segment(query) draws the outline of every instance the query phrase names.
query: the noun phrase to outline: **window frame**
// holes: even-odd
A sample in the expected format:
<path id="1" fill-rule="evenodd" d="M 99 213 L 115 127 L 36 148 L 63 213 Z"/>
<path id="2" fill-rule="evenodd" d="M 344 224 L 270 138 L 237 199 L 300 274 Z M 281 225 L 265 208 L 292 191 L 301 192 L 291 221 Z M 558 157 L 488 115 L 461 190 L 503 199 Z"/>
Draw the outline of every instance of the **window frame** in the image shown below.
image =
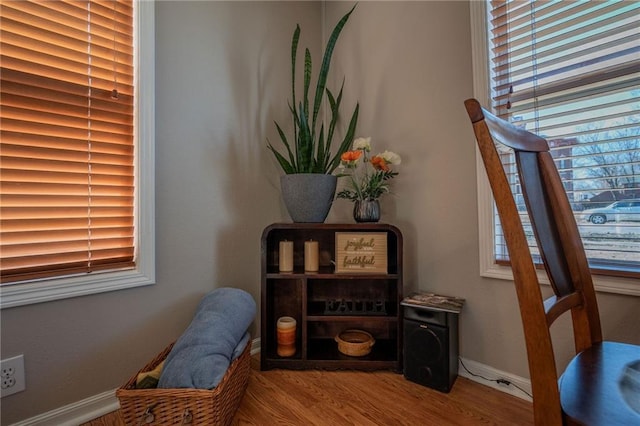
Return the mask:
<path id="1" fill-rule="evenodd" d="M 513 281 L 513 275 L 511 267 L 497 264 L 495 260 L 494 233 L 495 226 L 494 219 L 494 201 L 481 157 L 478 149 L 476 146 L 476 165 L 479 239 L 479 268 L 481 276 Z M 487 10 L 485 1 L 470 1 L 471 42 L 473 79 L 473 95 L 483 106 L 491 105 L 489 88 L 490 80 L 487 25 Z M 593 274 L 595 290 L 602 292 L 640 296 L 640 287 L 638 279 L 613 276 Z M 538 279 L 541 283 L 550 284 L 544 271 L 538 270 Z"/>
<path id="2" fill-rule="evenodd" d="M 155 1 L 134 0 L 135 4 L 135 44 L 134 48 L 136 64 L 135 89 L 136 106 L 135 127 L 135 230 L 136 264 L 135 268 L 125 270 L 97 272 L 75 276 L 43 279 L 3 284 L 0 288 L 0 309 L 8 308 L 87 295 L 135 287 L 155 284 L 155 112 Z"/>

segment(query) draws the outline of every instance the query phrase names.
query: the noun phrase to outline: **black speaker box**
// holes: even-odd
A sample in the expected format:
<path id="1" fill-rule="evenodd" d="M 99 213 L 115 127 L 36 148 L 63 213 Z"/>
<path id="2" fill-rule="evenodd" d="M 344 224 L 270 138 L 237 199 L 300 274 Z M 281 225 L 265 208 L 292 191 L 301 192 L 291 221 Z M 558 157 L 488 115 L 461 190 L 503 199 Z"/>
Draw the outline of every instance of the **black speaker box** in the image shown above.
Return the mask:
<path id="1" fill-rule="evenodd" d="M 404 306 L 404 347 L 403 354 L 404 374 L 405 378 L 411 381 L 446 393 L 450 391 L 457 377 L 458 371 L 458 314 L 450 312 L 431 310 L 429 308 Z"/>

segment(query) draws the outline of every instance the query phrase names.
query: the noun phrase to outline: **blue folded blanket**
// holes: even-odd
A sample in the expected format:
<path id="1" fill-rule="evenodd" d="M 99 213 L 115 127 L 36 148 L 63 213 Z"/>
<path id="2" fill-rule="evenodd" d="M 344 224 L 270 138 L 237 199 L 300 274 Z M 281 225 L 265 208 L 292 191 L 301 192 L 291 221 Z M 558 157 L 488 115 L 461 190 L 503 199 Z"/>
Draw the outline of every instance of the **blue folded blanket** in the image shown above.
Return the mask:
<path id="1" fill-rule="evenodd" d="M 198 306 L 192 322 L 176 342 L 166 359 L 158 384 L 158 388 L 182 388 L 213 389 L 218 385 L 233 359 L 241 354 L 249 338 L 247 331 L 256 314 L 256 304 L 252 297 L 245 291 L 233 288 L 218 288 L 205 296 Z"/>

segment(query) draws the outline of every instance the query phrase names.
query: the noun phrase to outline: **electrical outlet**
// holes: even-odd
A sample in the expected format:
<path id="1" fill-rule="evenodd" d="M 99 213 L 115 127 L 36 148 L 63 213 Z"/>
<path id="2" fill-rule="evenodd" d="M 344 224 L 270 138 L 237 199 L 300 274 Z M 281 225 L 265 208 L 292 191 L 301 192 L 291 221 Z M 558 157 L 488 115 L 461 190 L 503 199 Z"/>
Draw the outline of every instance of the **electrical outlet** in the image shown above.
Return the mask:
<path id="1" fill-rule="evenodd" d="M 26 386 L 25 378 L 24 361 L 23 355 L 19 355 L 11 358 L 5 359 L 0 361 L 0 377 L 1 381 L 0 394 L 0 398 L 25 390 Z"/>

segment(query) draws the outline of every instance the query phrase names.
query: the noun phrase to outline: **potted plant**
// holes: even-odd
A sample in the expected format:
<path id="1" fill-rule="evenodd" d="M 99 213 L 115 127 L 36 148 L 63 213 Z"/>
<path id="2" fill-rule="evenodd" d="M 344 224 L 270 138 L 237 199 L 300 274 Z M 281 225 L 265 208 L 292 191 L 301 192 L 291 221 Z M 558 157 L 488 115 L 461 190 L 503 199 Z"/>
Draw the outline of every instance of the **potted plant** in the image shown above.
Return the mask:
<path id="1" fill-rule="evenodd" d="M 289 140 L 279 124 L 275 122 L 281 141 L 287 151 L 282 155 L 267 139 L 267 146 L 272 152 L 285 174 L 281 178 L 281 188 L 286 207 L 294 222 L 324 222 L 332 203 L 335 194 L 337 178 L 333 173 L 340 163 L 342 154 L 347 151 L 353 139 L 357 124 L 359 104 L 355 107 L 346 132 L 334 154 L 332 144 L 343 94 L 344 80 L 337 97 L 325 86 L 335 45 L 344 26 L 355 8 L 355 5 L 335 26 L 327 43 L 315 87 L 315 95 L 310 106 L 309 92 L 312 72 L 312 60 L 309 48 L 305 49 L 303 76 L 303 93 L 302 100 L 298 101 L 296 97 L 296 60 L 300 29 L 298 24 L 293 34 L 291 47 L 292 81 L 292 100 L 289 105 L 293 123 L 293 140 Z M 329 103 L 331 117 L 327 128 L 319 115 L 325 93 Z"/>
<path id="2" fill-rule="evenodd" d="M 399 155 L 390 151 L 385 151 L 374 156 L 370 156 L 371 146 L 369 137 L 354 140 L 352 150 L 344 152 L 341 159 L 341 168 L 343 172 L 338 176 L 346 176 L 350 178 L 347 187 L 338 193 L 337 197 L 354 201 L 353 215 L 356 222 L 378 222 L 380 218 L 379 198 L 384 194 L 389 192 L 389 181 L 399 174 L 389 166 L 401 164 L 401 159 Z"/>

